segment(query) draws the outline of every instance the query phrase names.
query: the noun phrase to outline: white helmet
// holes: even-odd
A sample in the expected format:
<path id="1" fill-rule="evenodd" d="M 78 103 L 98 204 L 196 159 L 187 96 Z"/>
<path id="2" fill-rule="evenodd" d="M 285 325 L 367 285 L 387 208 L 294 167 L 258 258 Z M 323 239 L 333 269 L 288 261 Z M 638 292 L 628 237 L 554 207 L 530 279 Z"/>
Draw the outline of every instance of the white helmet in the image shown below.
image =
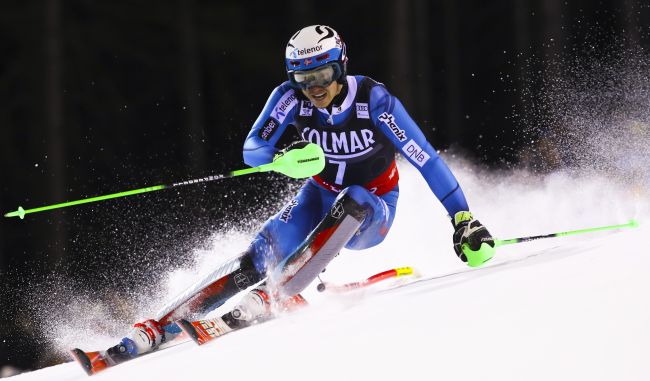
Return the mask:
<path id="1" fill-rule="evenodd" d="M 299 88 L 306 88 L 312 86 L 326 86 L 333 81 L 343 79 L 346 74 L 347 57 L 345 44 L 337 32 L 329 26 L 321 25 L 313 25 L 301 29 L 292 36 L 287 45 L 285 55 L 286 67 L 289 79 L 293 86 Z"/>

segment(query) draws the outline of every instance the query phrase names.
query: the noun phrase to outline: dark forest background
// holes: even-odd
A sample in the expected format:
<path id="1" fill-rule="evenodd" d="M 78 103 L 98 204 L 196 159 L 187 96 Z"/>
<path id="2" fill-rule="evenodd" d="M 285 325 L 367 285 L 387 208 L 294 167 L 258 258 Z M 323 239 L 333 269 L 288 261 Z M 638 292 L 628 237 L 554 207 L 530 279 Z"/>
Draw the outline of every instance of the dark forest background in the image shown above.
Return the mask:
<path id="1" fill-rule="evenodd" d="M 302 26 L 327 23 L 338 31 L 348 45 L 349 73 L 368 75 L 384 83 L 402 101 L 436 148 L 461 154 L 478 164 L 498 169 L 531 164 L 520 152 L 531 147 L 527 125 L 539 115 L 534 95 L 554 73 L 552 62 L 608 47 L 649 47 L 650 6 L 643 0 L 440 0 L 289 2 L 179 0 L 175 1 L 3 0 L 0 6 L 0 210 L 3 214 L 22 206 L 26 208 L 220 173 L 244 167 L 241 155 L 242 142 L 272 89 L 286 79 L 283 55 L 287 39 Z M 234 225 L 254 226 L 276 207 L 287 181 L 271 174 L 112 201 L 0 221 L 0 276 L 2 285 L 0 363 L 30 368 L 53 362 L 40 349 L 27 305 L 34 291 L 46 297 L 54 278 L 64 278 L 84 289 L 123 291 L 132 287 L 134 266 L 148 276 L 188 260 L 187 255 L 214 230 Z"/>

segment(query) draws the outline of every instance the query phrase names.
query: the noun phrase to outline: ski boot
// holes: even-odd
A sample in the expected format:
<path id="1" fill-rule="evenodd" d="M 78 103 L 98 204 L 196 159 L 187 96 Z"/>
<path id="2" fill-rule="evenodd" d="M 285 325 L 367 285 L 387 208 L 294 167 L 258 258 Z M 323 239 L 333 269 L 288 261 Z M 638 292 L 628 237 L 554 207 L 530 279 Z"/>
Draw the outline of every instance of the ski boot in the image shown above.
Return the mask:
<path id="1" fill-rule="evenodd" d="M 236 330 L 242 329 L 251 325 L 270 320 L 274 317 L 274 312 L 289 312 L 307 304 L 306 300 L 299 294 L 279 301 L 270 294 L 267 286 L 263 284 L 255 288 L 245 295 L 240 302 L 229 312 L 217 318 L 200 320 L 192 322 L 182 319 L 176 322 L 196 343 L 200 345 L 215 338 Z"/>
<path id="2" fill-rule="evenodd" d="M 84 369 L 88 375 L 92 375 L 107 368 L 135 358 L 143 354 L 148 353 L 158 348 L 162 343 L 166 342 L 166 332 L 156 320 L 150 319 L 135 324 L 129 334 L 120 341 L 120 343 L 104 351 L 85 352 L 80 349 L 76 348 L 70 352 L 73 357 Z"/>

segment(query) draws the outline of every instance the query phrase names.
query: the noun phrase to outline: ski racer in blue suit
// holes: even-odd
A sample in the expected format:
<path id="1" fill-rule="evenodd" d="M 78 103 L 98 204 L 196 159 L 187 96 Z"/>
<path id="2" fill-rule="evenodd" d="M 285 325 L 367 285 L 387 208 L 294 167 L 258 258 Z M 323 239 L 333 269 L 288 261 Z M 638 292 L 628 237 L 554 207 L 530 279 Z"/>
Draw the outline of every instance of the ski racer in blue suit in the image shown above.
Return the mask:
<path id="1" fill-rule="evenodd" d="M 472 218 L 467 202 L 459 183 L 397 98 L 390 94 L 384 85 L 364 76 L 346 76 L 347 55 L 345 45 L 336 31 L 327 26 L 315 25 L 300 29 L 288 43 L 285 57 L 289 80 L 274 89 L 244 143 L 244 161 L 251 166 L 257 166 L 271 162 L 280 149 L 290 140 L 304 140 L 320 145 L 326 156 L 326 168 L 322 173 L 307 181 L 296 197 L 267 222 L 254 241 L 254 263 L 258 271 L 264 271 L 292 254 L 327 213 L 338 197 L 345 192 L 368 210 L 368 216 L 345 248 L 357 250 L 371 247 L 383 241 L 393 222 L 399 191 L 395 153 L 399 152 L 420 171 L 434 194 L 447 210 L 459 232 L 454 239 L 454 250 L 464 262 L 467 258 L 461 247 L 463 243 L 471 242 L 475 248 L 481 239 L 493 246 L 490 235 L 480 223 Z"/>
<path id="2" fill-rule="evenodd" d="M 305 182 L 298 194 L 264 224 L 246 251 L 237 260 L 225 264 L 165 307 L 157 317 L 135 325 L 131 333 L 107 352 L 112 362 L 120 362 L 151 350 L 180 332 L 176 319 L 203 315 L 221 305 L 232 296 L 255 285 L 233 310 L 211 321 L 206 334 L 218 336 L 261 319 L 270 313 L 270 304 L 274 299 L 282 305 L 301 302 L 300 293 L 343 248 L 359 250 L 375 246 L 384 240 L 394 220 L 399 192 L 399 176 L 395 158 L 397 151 L 420 171 L 435 196 L 447 210 L 454 228 L 453 247 L 460 259 L 472 266 L 479 266 L 494 255 L 494 242 L 488 230 L 471 215 L 464 193 L 457 180 L 397 98 L 390 94 L 384 85 L 364 76 L 347 74 L 346 46 L 336 31 L 325 25 L 313 25 L 301 29 L 291 37 L 286 49 L 285 59 L 289 80 L 274 89 L 244 143 L 244 161 L 251 166 L 265 165 L 290 150 L 303 147 L 309 142 L 322 147 L 326 160 L 325 170 Z"/>

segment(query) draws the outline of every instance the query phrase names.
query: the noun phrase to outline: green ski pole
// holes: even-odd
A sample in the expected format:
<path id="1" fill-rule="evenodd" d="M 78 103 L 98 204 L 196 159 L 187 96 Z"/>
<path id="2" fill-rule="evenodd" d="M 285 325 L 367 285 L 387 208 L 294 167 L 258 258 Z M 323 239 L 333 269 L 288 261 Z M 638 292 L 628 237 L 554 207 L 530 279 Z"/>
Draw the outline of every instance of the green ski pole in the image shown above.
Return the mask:
<path id="1" fill-rule="evenodd" d="M 309 143 L 303 147 L 288 151 L 282 155 L 277 155 L 272 162 L 261 166 L 238 170 L 227 173 L 174 183 L 159 185 L 94 197 L 45 206 L 31 209 L 24 209 L 19 206 L 17 210 L 12 212 L 6 213 L 4 217 L 18 217 L 23 220 L 25 215 L 44 211 L 117 198 L 189 185 L 213 181 L 255 173 L 262 172 L 274 171 L 296 179 L 311 177 L 321 172 L 325 165 L 325 160 L 323 151 L 317 144 Z"/>
<path id="2" fill-rule="evenodd" d="M 634 228 L 639 226 L 639 223 L 633 219 L 627 223 L 623 224 L 597 227 L 561 232 L 542 235 L 531 236 L 516 238 L 502 240 L 494 238 L 494 248 L 486 243 L 482 243 L 478 250 L 472 250 L 468 244 L 463 244 L 461 248 L 466 256 L 468 265 L 472 267 L 479 267 L 494 256 L 497 247 L 536 240 L 557 237 L 568 236 L 594 232 L 620 229 L 625 228 Z"/>
<path id="3" fill-rule="evenodd" d="M 605 226 L 582 229 L 548 234 L 508 239 L 502 240 L 494 239 L 495 247 L 536 240 L 556 237 L 569 236 L 600 231 L 604 231 L 628 228 L 634 228 L 639 226 L 638 221 L 631 219 L 628 223 L 616 225 Z"/>

